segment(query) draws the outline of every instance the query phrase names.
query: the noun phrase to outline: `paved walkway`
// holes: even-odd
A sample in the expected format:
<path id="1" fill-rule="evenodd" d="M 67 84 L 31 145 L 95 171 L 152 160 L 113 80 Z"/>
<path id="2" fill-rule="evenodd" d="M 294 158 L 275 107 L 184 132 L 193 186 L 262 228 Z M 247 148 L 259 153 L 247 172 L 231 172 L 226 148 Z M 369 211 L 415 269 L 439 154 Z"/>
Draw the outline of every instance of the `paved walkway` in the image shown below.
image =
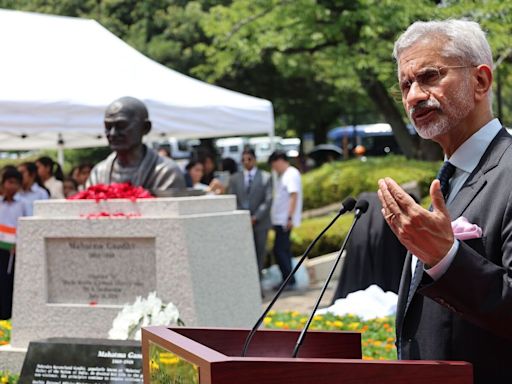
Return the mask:
<path id="1" fill-rule="evenodd" d="M 308 289 L 304 291 L 284 291 L 272 309 L 279 311 L 297 311 L 301 313 L 309 313 L 313 308 L 317 300 L 323 286 L 323 282 L 318 282 L 310 285 Z M 330 306 L 335 289 L 337 285 L 337 281 L 331 281 L 326 291 L 320 304 L 319 308 L 324 308 Z M 269 304 L 275 293 L 272 291 L 264 291 L 265 296 L 263 300 L 263 307 L 265 308 Z"/>

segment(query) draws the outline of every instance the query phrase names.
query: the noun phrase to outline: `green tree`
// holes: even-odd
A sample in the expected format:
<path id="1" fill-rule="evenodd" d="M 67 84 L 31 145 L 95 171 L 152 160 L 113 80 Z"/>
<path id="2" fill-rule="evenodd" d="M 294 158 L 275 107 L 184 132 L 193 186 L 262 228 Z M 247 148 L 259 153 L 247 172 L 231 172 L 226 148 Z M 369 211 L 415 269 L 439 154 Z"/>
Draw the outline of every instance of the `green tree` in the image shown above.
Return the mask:
<path id="1" fill-rule="evenodd" d="M 431 159 L 437 157 L 439 153 L 435 145 L 408 134 L 402 109 L 392 92 L 396 82 L 395 66 L 391 57 L 394 39 L 413 21 L 449 17 L 469 17 L 481 22 L 490 32 L 490 39 L 498 52 L 510 46 L 510 5 L 491 0 L 479 2 L 469 1 L 441 1 L 421 0 L 417 1 L 337 0 L 238 0 L 227 6 L 218 6 L 213 8 L 202 24 L 212 43 L 198 47 L 205 52 L 207 62 L 195 68 L 194 72 L 215 82 L 227 75 L 235 77 L 240 68 L 251 68 L 269 59 L 282 75 L 289 78 L 296 76 L 311 77 L 316 81 L 325 85 L 322 89 L 332 90 L 331 96 L 348 95 L 352 102 L 348 106 L 353 107 L 361 101 L 361 89 L 365 92 L 374 107 L 392 127 L 398 141 L 406 156 Z"/>

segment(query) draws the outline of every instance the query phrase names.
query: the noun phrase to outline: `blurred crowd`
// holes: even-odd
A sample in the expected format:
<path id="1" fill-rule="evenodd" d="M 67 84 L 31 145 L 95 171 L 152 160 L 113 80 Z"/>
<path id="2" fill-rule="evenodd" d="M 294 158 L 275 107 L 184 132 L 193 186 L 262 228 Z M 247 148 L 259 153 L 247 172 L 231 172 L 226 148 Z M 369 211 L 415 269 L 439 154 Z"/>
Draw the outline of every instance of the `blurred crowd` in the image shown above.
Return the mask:
<path id="1" fill-rule="evenodd" d="M 299 225 L 302 208 L 302 190 L 299 171 L 289 164 L 288 158 L 284 152 L 277 151 L 269 157 L 268 166 L 276 173 L 275 184 L 269 172 L 259 169 L 255 153 L 250 147 L 243 152 L 241 168 L 234 159 L 226 158 L 219 161 L 214 151 L 200 150 L 193 154 L 182 170 L 188 191 L 197 191 L 190 194 L 219 194 L 230 193 L 236 196 L 238 209 L 249 210 L 253 231 L 258 270 L 262 271 L 266 251 L 265 246 L 268 232 L 272 227 L 276 233 L 276 242 L 274 251 L 283 276 L 287 275 L 291 269 L 290 233 L 293 227 Z M 11 318 L 12 294 L 16 247 L 16 230 L 19 218 L 33 215 L 35 201 L 50 199 L 65 199 L 85 189 L 94 166 L 88 163 L 77 165 L 65 176 L 60 165 L 49 156 L 43 156 L 34 161 L 26 161 L 16 165 L 7 165 L 0 172 L 0 319 Z M 170 158 L 172 154 L 162 148 L 157 155 Z M 294 281 L 289 285 L 293 289 Z"/>

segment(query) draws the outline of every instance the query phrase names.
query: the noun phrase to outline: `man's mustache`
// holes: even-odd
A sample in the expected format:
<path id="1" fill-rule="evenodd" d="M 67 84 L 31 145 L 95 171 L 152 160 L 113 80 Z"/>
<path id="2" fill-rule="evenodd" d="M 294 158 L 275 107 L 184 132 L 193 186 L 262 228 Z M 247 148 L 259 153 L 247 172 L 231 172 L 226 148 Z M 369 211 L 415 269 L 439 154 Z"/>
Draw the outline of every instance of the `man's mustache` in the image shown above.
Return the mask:
<path id="1" fill-rule="evenodd" d="M 416 106 L 410 108 L 409 111 L 409 116 L 413 116 L 416 113 L 420 112 L 424 109 L 437 109 L 441 110 L 441 106 L 438 100 L 434 99 L 427 99 L 429 100 L 424 100 L 419 102 Z"/>

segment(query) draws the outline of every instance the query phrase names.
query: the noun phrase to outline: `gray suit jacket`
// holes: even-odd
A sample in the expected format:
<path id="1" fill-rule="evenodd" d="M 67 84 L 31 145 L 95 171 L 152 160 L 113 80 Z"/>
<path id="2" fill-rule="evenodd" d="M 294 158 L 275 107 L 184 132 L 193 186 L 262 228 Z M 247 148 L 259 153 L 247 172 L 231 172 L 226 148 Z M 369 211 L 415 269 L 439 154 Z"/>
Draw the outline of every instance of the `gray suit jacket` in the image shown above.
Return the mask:
<path id="1" fill-rule="evenodd" d="M 271 227 L 270 212 L 272 201 L 272 179 L 271 174 L 265 171 L 258 169 L 251 184 L 249 194 L 246 189 L 243 171 L 238 172 L 230 177 L 227 193 L 236 195 L 237 203 L 237 209 L 248 209 L 251 215 L 256 217 L 255 230 L 263 229 L 267 229 Z"/>
<path id="2" fill-rule="evenodd" d="M 497 383 L 512 382 L 507 370 L 512 361 L 512 138 L 503 128 L 489 146 L 477 167 L 448 207 L 452 220 L 462 216 L 483 229 L 482 238 L 462 241 L 452 263 L 444 275 L 435 282 L 423 271 L 423 264 L 419 269 L 421 278 L 415 278 L 411 288 L 411 255 L 407 255 L 402 276 L 397 311 L 397 345 L 401 359 L 426 359 L 461 360 L 473 363 L 475 383 Z"/>

